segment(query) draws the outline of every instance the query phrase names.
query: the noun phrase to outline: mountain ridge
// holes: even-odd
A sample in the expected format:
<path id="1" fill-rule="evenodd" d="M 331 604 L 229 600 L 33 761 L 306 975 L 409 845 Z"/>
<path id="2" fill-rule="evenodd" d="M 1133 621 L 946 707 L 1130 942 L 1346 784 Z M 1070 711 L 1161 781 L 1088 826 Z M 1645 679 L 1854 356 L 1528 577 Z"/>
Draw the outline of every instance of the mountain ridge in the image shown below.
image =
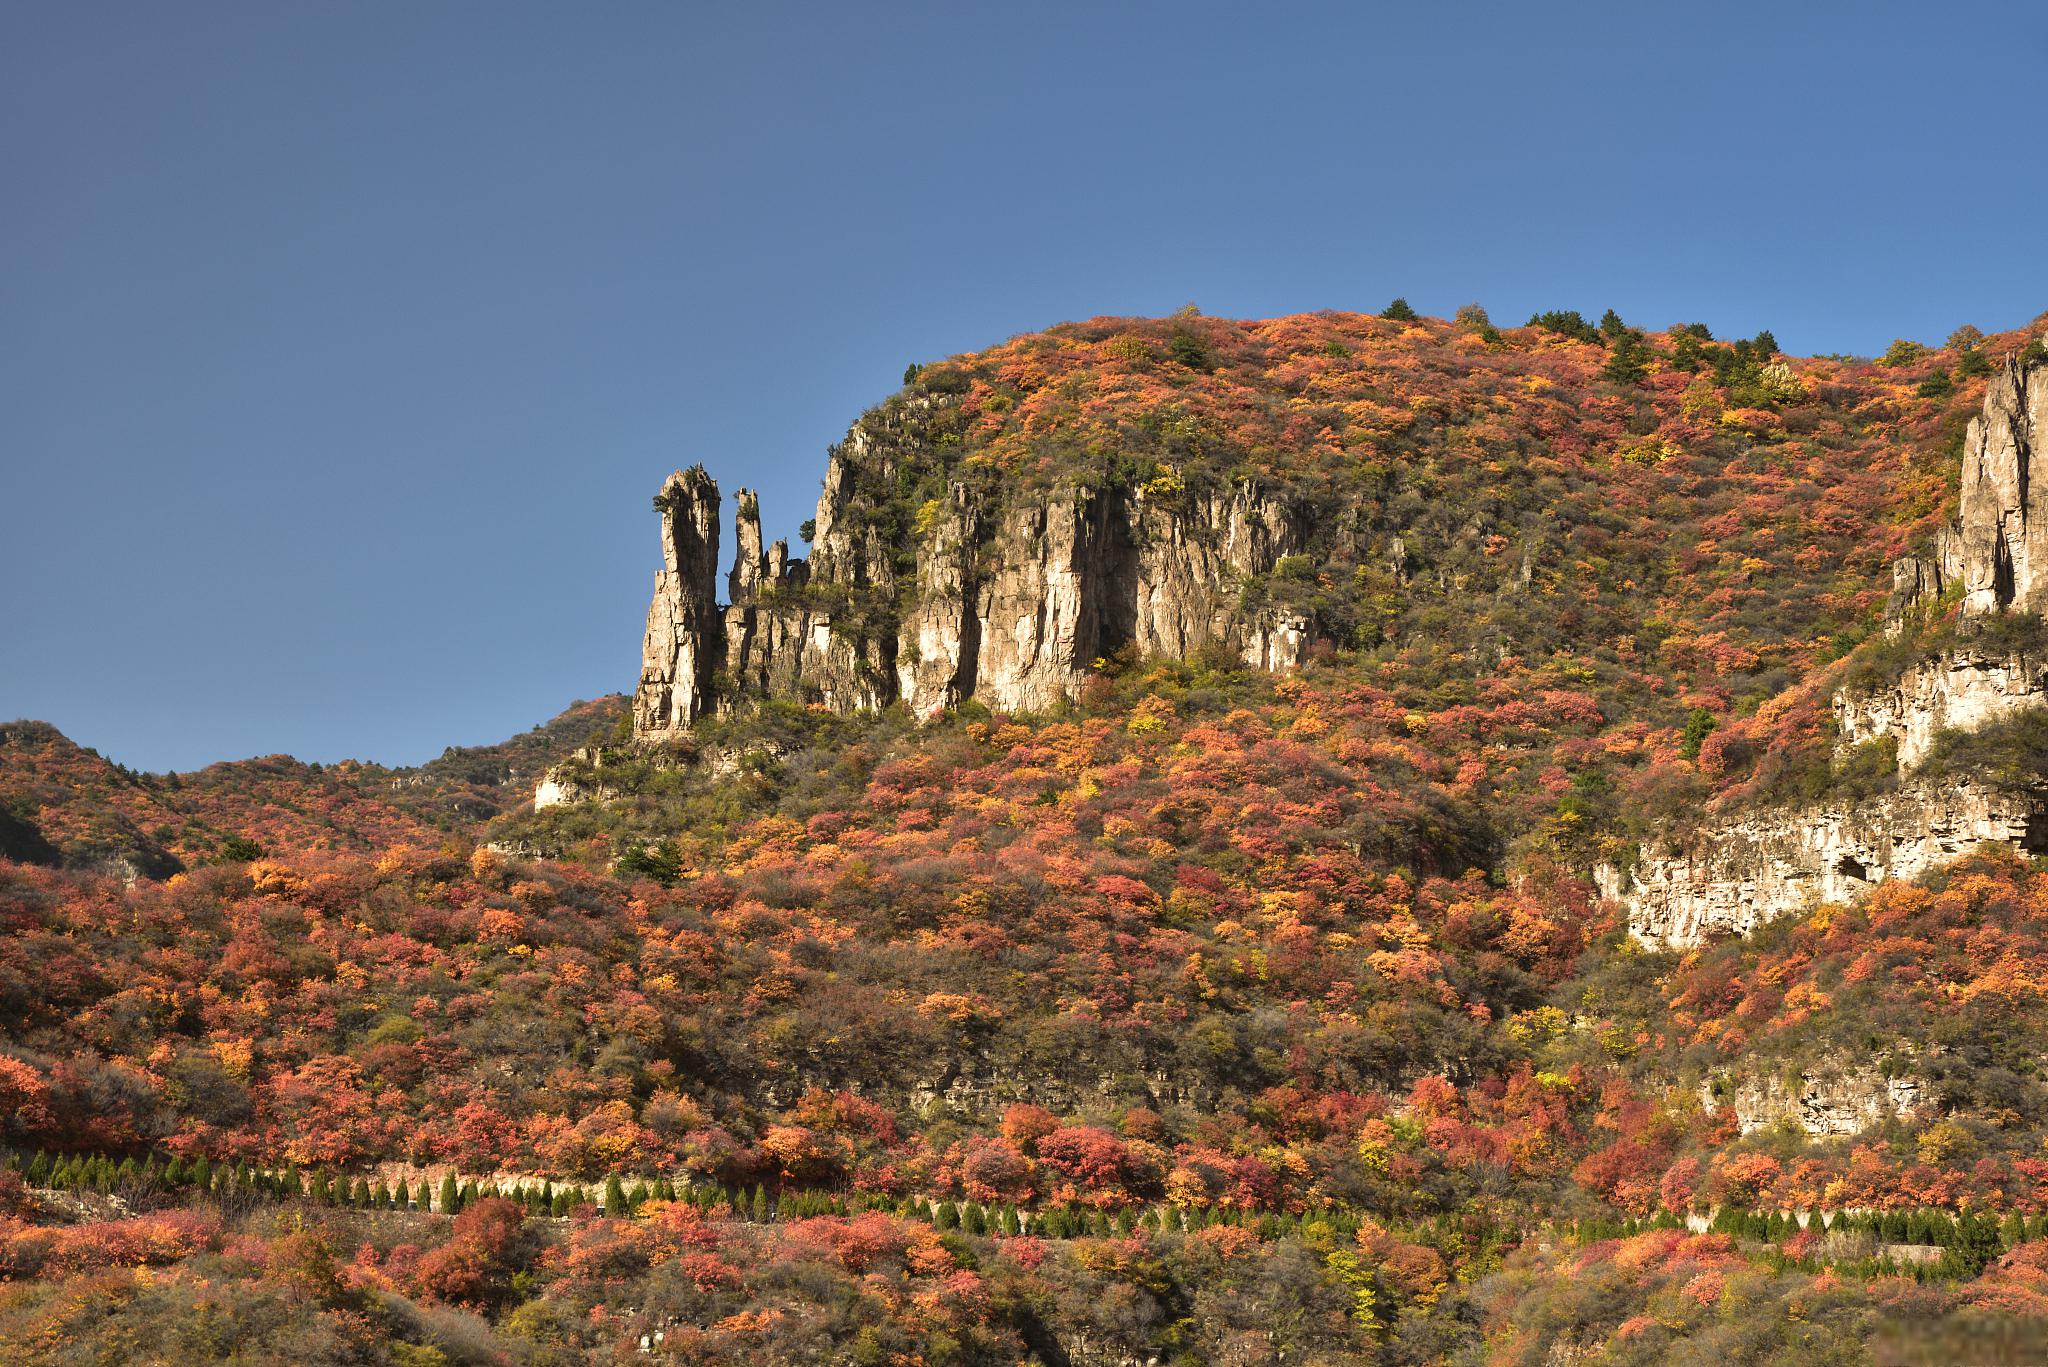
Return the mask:
<path id="1" fill-rule="evenodd" d="M 722 579 L 709 481 L 684 471 L 667 506 L 653 671 L 667 707 L 600 699 L 524 746 L 456 756 L 410 789 L 384 771 L 285 790 L 377 801 L 359 846 L 283 826 L 256 858 L 199 861 L 166 880 L 0 859 L 0 1270 L 0 1336 L 108 1342 L 191 1308 L 329 1345 L 304 1359 L 567 1363 L 604 1355 L 714 1362 L 1388 1362 L 1872 1361 L 1871 1343 L 1933 1361 L 2048 1335 L 2048 874 L 1997 845 L 1684 946 L 1645 942 L 1593 871 L 1627 865 L 1671 828 L 1899 791 L 1898 757 L 2025 786 L 2032 735 L 1921 725 L 1919 698 L 1974 716 L 1988 693 L 1928 660 L 2007 657 L 2029 639 L 2026 613 L 1962 614 L 1950 567 L 1971 415 L 2029 335 L 1970 338 L 1861 363 L 1556 315 L 1517 329 L 1464 319 L 1095 320 L 920 369 L 831 460 L 812 557 L 764 546 L 742 495 L 738 561 Z M 1046 656 L 1042 692 L 986 692 L 965 623 L 999 622 L 1013 585 L 1082 543 L 1003 530 L 1066 508 L 1105 530 L 1237 498 L 1249 477 L 1262 498 L 1351 501 L 1179 621 L 1301 619 L 1301 654 L 1275 670 L 1214 628 L 1173 642 Z M 1072 604 L 1140 603 L 1139 574 L 1075 556 Z M 1229 517 L 1178 522 L 1183 555 L 1228 541 Z M 80 783 L 37 809 L 53 830 L 100 790 Z M 243 814 L 271 790 L 231 768 Z M 963 625 L 923 651 L 937 603 Z M 425 838 L 368 839 L 387 814 Z M 516 801 L 545 759 L 546 805 Z M 103 1323 L 63 1309 L 89 1284 Z"/>

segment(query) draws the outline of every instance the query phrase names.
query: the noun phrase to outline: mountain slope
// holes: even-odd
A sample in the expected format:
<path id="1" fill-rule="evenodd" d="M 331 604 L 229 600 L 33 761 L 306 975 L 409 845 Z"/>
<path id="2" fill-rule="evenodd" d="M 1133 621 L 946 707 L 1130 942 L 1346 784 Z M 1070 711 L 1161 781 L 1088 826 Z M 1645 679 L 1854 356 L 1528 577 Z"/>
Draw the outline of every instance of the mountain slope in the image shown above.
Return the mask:
<path id="1" fill-rule="evenodd" d="M 1880 362 L 1793 358 L 1677 332 L 1315 315 L 1277 320 L 1093 320 L 923 368 L 837 451 L 804 571 L 748 538 L 725 605 L 696 583 L 685 615 L 716 654 L 824 624 L 826 643 L 754 673 L 669 671 L 705 690 L 626 744 L 617 700 L 573 710 L 539 738 L 421 768 L 267 779 L 347 789 L 372 820 L 447 825 L 373 850 L 282 820 L 263 857 L 128 886 L 85 871 L 0 863 L 0 1126 L 41 1188 L 0 1231 L 0 1333 L 114 1340 L 199 1288 L 256 1324 L 360 1343 L 460 1344 L 473 1361 L 663 1355 L 686 1361 L 1477 1361 L 1872 1360 L 1867 1347 L 2041 1340 L 2048 1224 L 2040 876 L 2009 852 L 1681 953 L 1636 942 L 1587 875 L 1672 820 L 1769 799 L 1839 680 L 1922 644 L 1881 630 L 1893 558 L 1930 544 L 1953 506 L 1962 426 L 2018 334 Z M 1282 610 L 1304 623 L 1300 661 L 1253 660 L 1227 639 L 1052 660 L 1059 687 L 1026 707 L 959 684 L 937 712 L 916 706 L 925 661 L 974 657 L 960 638 L 908 659 L 941 601 L 975 624 L 1042 549 L 1002 529 L 1085 496 L 1109 528 L 1140 502 L 1186 510 L 1251 481 L 1300 531 L 1289 553 L 1207 589 L 1243 624 Z M 131 807 L 114 774 L 40 801 L 39 830 Z M 541 811 L 506 809 L 512 776 L 572 747 Z M 446 1220 L 438 1195 L 450 1175 L 509 1190 Z M 117 1306 L 100 1326 L 70 1308 L 88 1276 Z M 1113 604 L 1135 583 L 1113 571 L 1073 601 Z M 388 1208 L 396 1182 L 435 1192 L 433 1212 Z M 112 1163 L 175 1154 L 181 1181 Z M 154 1212 L 115 1220 L 101 1186 Z M 195 1187 L 187 1161 L 234 1164 Z"/>
<path id="2" fill-rule="evenodd" d="M 535 776 L 577 748 L 610 736 L 624 712 L 621 699 L 577 703 L 551 722 L 495 746 L 455 749 L 419 768 L 393 769 L 350 761 L 326 767 L 277 756 L 214 764 L 198 771 L 158 775 L 130 771 L 74 744 L 44 722 L 15 722 L 0 726 L 0 829 L 9 858 L 164 877 L 181 867 L 263 851 L 376 850 L 399 844 L 434 844 L 528 800 Z"/>

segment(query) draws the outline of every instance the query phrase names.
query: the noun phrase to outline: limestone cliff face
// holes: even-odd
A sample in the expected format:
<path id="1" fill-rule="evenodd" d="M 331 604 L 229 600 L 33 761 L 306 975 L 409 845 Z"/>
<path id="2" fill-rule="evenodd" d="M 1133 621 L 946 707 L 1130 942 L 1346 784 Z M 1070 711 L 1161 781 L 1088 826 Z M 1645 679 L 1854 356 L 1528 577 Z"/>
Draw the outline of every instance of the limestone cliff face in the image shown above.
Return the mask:
<path id="1" fill-rule="evenodd" d="M 1732 1088 L 1725 1102 L 1733 1110 L 1741 1133 L 1745 1135 L 1791 1123 L 1813 1138 L 1851 1137 L 1895 1119 L 1912 1120 L 1928 1109 L 1926 1090 L 1917 1078 L 1902 1073 L 1889 1076 L 1868 1061 L 1839 1055 L 1823 1059 L 1818 1067 L 1799 1076 L 1795 1085 L 1780 1077 L 1744 1080 Z M 1711 1115 L 1724 1104 L 1709 1086 L 1701 1088 L 1702 1107 Z"/>
<path id="2" fill-rule="evenodd" d="M 1837 693 L 1832 704 L 1843 746 L 1889 736 L 1896 741 L 1900 768 L 1909 771 L 1925 758 L 1937 733 L 1945 729 L 1974 730 L 2011 713 L 2048 703 L 2048 659 L 1962 648 L 1908 669 L 1893 686 L 1874 691 Z"/>
<path id="3" fill-rule="evenodd" d="M 2016 793 L 1974 783 L 1911 784 L 1867 801 L 1788 811 L 1755 813 L 1711 827 L 1684 844 L 1647 850 L 1624 894 L 1631 932 L 1642 941 L 1682 948 L 1699 944 L 1715 933 L 1745 934 L 1770 919 L 1820 903 L 1851 899 L 1886 879 L 1916 877 L 1988 843 L 2039 849 L 2048 830 L 2048 795 Z"/>
<path id="4" fill-rule="evenodd" d="M 1789 811 L 1734 813 L 1693 832 L 1673 832 L 1647 849 L 1628 878 L 1609 868 L 1598 872 L 1602 893 L 1625 903 L 1632 933 L 1647 941 L 1681 947 L 1695 945 L 1714 932 L 1746 933 L 1762 922 L 1819 902 L 1844 900 L 1887 878 L 1912 877 L 1985 845 L 2000 844 L 2037 852 L 2048 849 L 2048 793 L 2019 792 L 1968 779 L 1915 777 L 1940 731 L 1973 730 L 2048 701 L 2048 661 L 2022 651 L 1963 646 L 1911 666 L 1886 688 L 1837 692 L 1832 703 L 1842 747 L 1887 737 L 1896 742 L 1899 790 L 1872 798 Z M 2038 435 L 2048 433 L 2048 368 L 2013 359 L 1988 387 L 1983 411 L 1967 431 L 1959 517 L 1936 538 L 1932 556 L 1907 558 L 1895 565 L 1891 617 L 1930 603 L 1960 584 L 1965 616 L 2039 612 L 2048 607 L 2048 472 L 2033 460 Z"/>
<path id="5" fill-rule="evenodd" d="M 1288 671 L 1303 662 L 1314 631 L 1308 615 L 1245 592 L 1307 546 L 1310 515 L 1248 482 L 1206 493 L 1058 485 L 1026 492 L 955 478 L 906 516 L 896 491 L 931 455 L 917 445 L 915 405 L 867 416 L 832 454 L 817 509 L 812 556 L 793 560 L 783 542 L 763 550 L 757 499 L 749 490 L 738 493 L 735 562 L 725 579 L 726 607 L 717 606 L 717 487 L 699 468 L 672 476 L 659 496 L 665 559 L 650 611 L 635 725 L 643 739 L 673 739 L 699 716 L 776 697 L 846 711 L 879 709 L 901 700 L 922 720 L 970 698 L 1003 712 L 1044 711 L 1076 697 L 1094 662 L 1124 647 L 1174 658 L 1216 647 L 1261 670 Z"/>
<path id="6" fill-rule="evenodd" d="M 662 518 L 664 567 L 658 574 L 643 645 L 643 666 L 634 709 L 635 733 L 652 738 L 683 732 L 709 706 L 717 660 L 711 646 L 719 619 L 713 582 L 717 563 L 719 494 L 715 484 L 700 466 L 671 475 L 653 501 Z"/>
<path id="7" fill-rule="evenodd" d="M 1966 436 L 1959 515 L 1965 611 L 1975 613 L 2014 610 L 2035 613 L 2048 612 L 2048 463 L 2035 460 L 2048 433 L 2048 366 L 2028 365 L 2015 356 L 1989 386 L 1982 415 L 1972 421 Z"/>

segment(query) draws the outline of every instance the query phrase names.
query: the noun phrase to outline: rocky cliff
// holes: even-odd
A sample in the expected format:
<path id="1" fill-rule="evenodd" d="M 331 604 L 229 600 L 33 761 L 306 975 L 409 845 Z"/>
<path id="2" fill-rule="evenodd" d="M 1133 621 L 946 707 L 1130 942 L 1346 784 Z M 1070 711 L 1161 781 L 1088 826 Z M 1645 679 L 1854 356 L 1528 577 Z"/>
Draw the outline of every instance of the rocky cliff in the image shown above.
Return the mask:
<path id="1" fill-rule="evenodd" d="M 1745 934 L 1767 920 L 1818 903 L 1847 900 L 1888 879 L 1916 877 L 1988 843 L 2006 844 L 2033 852 L 2048 850 L 2048 795 L 2015 792 L 1974 783 L 1948 782 L 1904 785 L 1898 791 L 1862 800 L 1795 810 L 1749 813 L 1647 851 L 1620 894 L 1628 907 L 1630 931 L 1643 941 L 1675 947 L 1695 946 L 1715 933 Z"/>
<path id="2" fill-rule="evenodd" d="M 871 414 L 832 455 L 817 508 L 812 555 L 797 560 L 782 541 L 764 550 L 756 497 L 741 489 L 736 518 L 737 555 L 726 580 L 727 604 L 717 605 L 719 490 L 701 467 L 671 475 L 657 497 L 664 556 L 648 618 L 634 728 L 641 739 L 672 739 L 703 714 L 776 697 L 846 711 L 879 709 L 901 700 L 922 720 L 970 697 L 1001 711 L 1040 712 L 1075 698 L 1093 662 L 1122 649 L 1177 659 L 1215 648 L 1264 671 L 1298 667 L 1312 639 L 1312 619 L 1277 595 L 1245 592 L 1306 549 L 1312 513 L 1245 481 L 1197 493 L 1169 481 L 1131 488 L 1069 480 L 1020 490 L 965 476 L 942 479 L 932 496 L 912 503 L 897 492 L 944 465 L 915 442 L 915 423 L 895 421 Z"/>
<path id="3" fill-rule="evenodd" d="M 1986 844 L 2004 844 L 2033 853 L 2048 851 L 2048 794 L 1949 775 L 1923 778 L 1916 773 L 1944 731 L 1975 731 L 2048 701 L 2048 658 L 2015 642 L 2031 633 L 1979 629 L 1984 644 L 1956 643 L 1905 667 L 1891 683 L 1838 690 L 1831 702 L 1841 748 L 1887 739 L 1896 746 L 1897 791 L 1801 809 L 1732 813 L 1697 830 L 1671 833 L 1651 846 L 1628 876 L 1602 870 L 1602 891 L 1625 902 L 1633 934 L 1649 942 L 1688 947 L 1716 932 L 1746 933 L 1762 922 L 1818 902 L 1843 900 L 1884 879 L 1915 876 Z M 1933 554 L 1897 563 L 1890 610 L 1895 632 L 1907 610 L 1932 606 L 1959 585 L 1963 618 L 2040 614 L 2048 605 L 2048 474 L 2031 461 L 2039 436 L 2048 431 L 2048 367 L 2016 355 L 1988 387 L 1983 407 L 1966 432 L 1959 517 L 1937 536 Z"/>
<path id="4" fill-rule="evenodd" d="M 1725 1099 L 1710 1085 L 1701 1087 L 1702 1108 L 1711 1115 L 1724 1104 L 1732 1108 L 1740 1131 L 1744 1136 L 1790 1123 L 1814 1138 L 1851 1137 L 1894 1120 L 1911 1120 L 1926 1112 L 1931 1102 L 1920 1079 L 1908 1073 L 1888 1072 L 1865 1060 L 1834 1054 L 1822 1060 L 1818 1066 L 1791 1076 L 1750 1077 L 1730 1085 Z"/>
<path id="5" fill-rule="evenodd" d="M 1840 741 L 1845 747 L 1887 737 L 1897 744 L 1897 761 L 1902 770 L 1911 770 L 1924 760 L 1941 730 L 1975 730 L 2015 712 L 2048 703 L 2048 661 L 2028 652 L 1962 647 L 1909 667 L 1894 684 L 1874 689 L 1839 691 L 1832 702 Z"/>
<path id="6" fill-rule="evenodd" d="M 2039 614 L 2048 610 L 2048 465 L 2037 465 L 2033 459 L 2048 431 L 2048 366 L 2015 356 L 1988 389 L 1982 413 L 1968 427 L 1962 473 L 1959 517 L 1965 611 L 1978 613 L 2012 610 Z"/>

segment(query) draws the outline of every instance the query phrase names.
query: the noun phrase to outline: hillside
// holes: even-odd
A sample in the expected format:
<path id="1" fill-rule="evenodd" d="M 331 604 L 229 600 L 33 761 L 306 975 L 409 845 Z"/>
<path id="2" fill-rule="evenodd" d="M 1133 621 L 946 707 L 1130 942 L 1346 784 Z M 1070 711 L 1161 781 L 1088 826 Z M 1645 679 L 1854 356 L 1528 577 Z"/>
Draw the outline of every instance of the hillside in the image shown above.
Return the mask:
<path id="1" fill-rule="evenodd" d="M 32 723 L 8 728 L 0 897 L 0 1127 L 27 1185 L 0 1176 L 0 1341 L 113 1344 L 195 1316 L 292 1360 L 347 1362 L 1527 1362 L 2020 1360 L 2048 1336 L 2046 881 L 2011 841 L 1974 843 L 1932 869 L 1686 940 L 1631 931 L 1622 880 L 1760 813 L 1797 828 L 1815 807 L 1956 777 L 2032 783 L 2025 716 L 1954 717 L 1902 779 L 1899 709 L 1880 765 L 1852 729 L 1950 679 L 1949 658 L 2032 659 L 2035 619 L 2005 601 L 1967 621 L 1946 548 L 1974 529 L 1983 423 L 2041 372 L 2022 332 L 1856 361 L 1553 314 L 1530 325 L 1320 313 L 1266 321 L 1093 319 L 917 368 L 833 450 L 807 557 L 766 546 L 742 493 L 732 573 L 720 575 L 721 495 L 700 471 L 663 486 L 660 570 L 637 699 L 577 705 L 535 734 L 407 771 L 255 761 L 171 779 L 126 774 Z M 145 840 L 185 870 L 132 880 L 94 856 Z M 546 770 L 546 806 L 514 803 Z"/>
<path id="2" fill-rule="evenodd" d="M 624 712 L 619 699 L 578 703 L 551 721 L 495 746 L 450 748 L 443 756 L 420 767 L 395 769 L 349 761 L 325 767 L 281 755 L 219 763 L 189 773 L 149 774 L 129 770 L 73 743 L 48 724 L 24 721 L 0 725 L 0 839 L 0 853 L 18 860 L 160 878 L 186 867 L 269 852 L 374 851 L 397 845 L 434 845 L 529 800 L 534 779 L 573 750 L 610 736 Z"/>

